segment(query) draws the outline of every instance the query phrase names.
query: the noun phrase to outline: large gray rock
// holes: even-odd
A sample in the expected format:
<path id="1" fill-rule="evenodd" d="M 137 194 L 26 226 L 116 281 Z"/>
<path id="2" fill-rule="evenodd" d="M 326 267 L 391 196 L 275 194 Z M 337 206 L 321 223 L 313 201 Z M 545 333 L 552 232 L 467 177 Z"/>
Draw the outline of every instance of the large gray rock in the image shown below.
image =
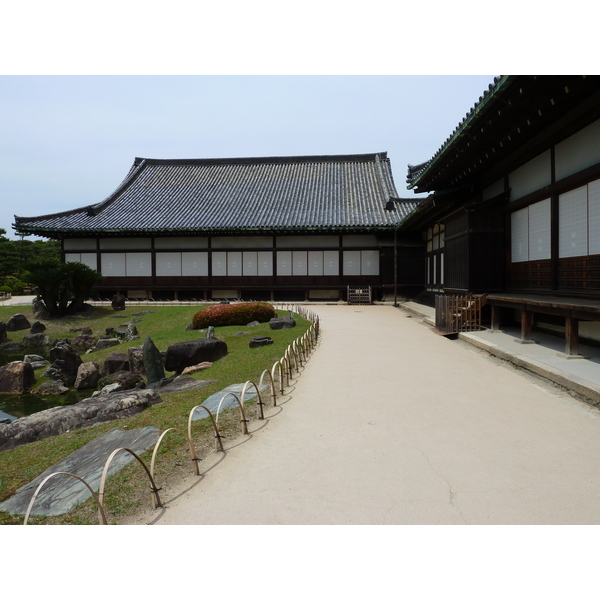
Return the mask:
<path id="1" fill-rule="evenodd" d="M 273 318 L 269 321 L 269 325 L 272 330 L 278 330 L 283 329 L 292 328 L 296 326 L 296 321 L 291 317 L 284 317 L 282 318 Z"/>
<path id="2" fill-rule="evenodd" d="M 269 337 L 263 336 L 252 336 L 249 342 L 249 347 L 252 348 L 262 347 L 263 346 L 273 344 L 273 339 Z"/>
<path id="3" fill-rule="evenodd" d="M 132 373 L 129 371 L 116 371 L 107 376 L 101 377 L 99 384 L 111 385 L 111 383 L 117 383 L 119 386 L 118 390 L 126 390 L 136 388 L 143 388 L 147 386 L 142 375 Z"/>
<path id="4" fill-rule="evenodd" d="M 66 342 L 62 341 L 58 341 L 50 351 L 50 356 L 51 366 L 45 371 L 45 376 L 62 381 L 65 385 L 69 387 L 73 385 L 76 379 L 78 369 L 82 362 L 78 353 Z"/>
<path id="5" fill-rule="evenodd" d="M 130 369 L 129 358 L 128 354 L 122 353 L 112 352 L 105 360 L 102 369 L 102 375 L 104 376 L 109 375 L 118 371 L 129 371 Z"/>
<path id="6" fill-rule="evenodd" d="M 116 311 L 121 311 L 125 309 L 126 298 L 124 295 L 118 294 L 113 297 L 111 304 L 112 308 Z"/>
<path id="7" fill-rule="evenodd" d="M 128 349 L 129 367 L 132 373 L 143 375 L 145 375 L 142 346 L 137 347 L 129 347 Z"/>
<path id="8" fill-rule="evenodd" d="M 71 430 L 85 427 L 100 423 L 134 415 L 153 405 L 163 401 L 155 390 L 145 389 L 143 390 L 130 390 L 123 392 L 116 392 L 107 396 L 100 395 L 91 397 L 69 406 L 54 407 L 19 419 L 9 424 L 0 425 L 0 451 L 7 450 L 36 440 L 61 434 Z"/>
<path id="9" fill-rule="evenodd" d="M 6 326 L 7 331 L 17 331 L 31 328 L 31 324 L 23 314 L 17 313 L 10 318 L 7 323 Z"/>
<path id="10" fill-rule="evenodd" d="M 69 390 L 61 381 L 57 380 L 52 380 L 43 383 L 39 386 L 35 390 L 37 394 L 46 395 L 61 395 L 69 391 Z"/>
<path id="11" fill-rule="evenodd" d="M 204 362 L 214 362 L 227 355 L 227 344 L 221 340 L 214 338 L 208 339 L 201 339 L 177 343 L 168 347 L 164 366 L 165 370 L 180 373 L 187 367 L 195 365 Z"/>
<path id="12" fill-rule="evenodd" d="M 93 350 L 96 351 L 102 350 L 104 349 L 115 346 L 120 344 L 121 342 L 119 338 L 99 338 Z"/>
<path id="13" fill-rule="evenodd" d="M 133 323 L 129 322 L 122 325 L 113 330 L 116 335 L 125 341 L 131 341 L 139 338 L 137 327 Z"/>
<path id="14" fill-rule="evenodd" d="M 147 382 L 150 385 L 158 382 L 165 378 L 165 373 L 162 355 L 150 337 L 146 337 L 145 341 L 142 347 L 143 361 Z"/>
<path id="15" fill-rule="evenodd" d="M 70 339 L 70 343 L 73 348 L 80 352 L 84 352 L 96 346 L 98 340 L 93 336 L 82 333 L 74 338 Z"/>
<path id="16" fill-rule="evenodd" d="M 75 389 L 92 389 L 97 387 L 100 376 L 100 368 L 98 363 L 92 361 L 88 362 L 84 362 L 79 366 L 74 386 Z"/>
<path id="17" fill-rule="evenodd" d="M 35 377 L 33 368 L 30 363 L 23 361 L 13 361 L 0 368 L 0 393 L 13 394 L 23 394 L 27 392 L 35 382 Z"/>
<path id="18" fill-rule="evenodd" d="M 50 336 L 42 332 L 38 333 L 31 333 L 27 335 L 23 336 L 22 342 L 24 346 L 31 347 L 35 347 L 50 346 L 51 343 Z"/>
<path id="19" fill-rule="evenodd" d="M 42 323 L 39 321 L 37 321 L 32 324 L 30 331 L 30 335 L 31 334 L 43 333 L 46 329 L 46 326 Z"/>

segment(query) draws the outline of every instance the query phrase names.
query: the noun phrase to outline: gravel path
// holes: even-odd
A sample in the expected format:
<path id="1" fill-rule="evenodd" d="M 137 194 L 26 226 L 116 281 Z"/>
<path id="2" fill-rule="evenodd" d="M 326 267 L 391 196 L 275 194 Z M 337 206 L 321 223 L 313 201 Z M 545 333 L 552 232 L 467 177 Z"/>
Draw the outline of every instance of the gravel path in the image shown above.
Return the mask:
<path id="1" fill-rule="evenodd" d="M 322 324 L 322 341 L 281 406 L 266 412 L 267 420 L 252 423 L 249 436 L 229 442 L 226 452 L 202 463 L 203 477 L 183 480 L 178 489 L 168 491 L 166 507 L 139 517 L 138 523 L 167 524 L 595 524 L 600 522 L 598 507 L 600 436 L 600 414 L 551 385 L 540 382 L 477 351 L 434 334 L 418 320 L 391 306 L 316 306 Z"/>

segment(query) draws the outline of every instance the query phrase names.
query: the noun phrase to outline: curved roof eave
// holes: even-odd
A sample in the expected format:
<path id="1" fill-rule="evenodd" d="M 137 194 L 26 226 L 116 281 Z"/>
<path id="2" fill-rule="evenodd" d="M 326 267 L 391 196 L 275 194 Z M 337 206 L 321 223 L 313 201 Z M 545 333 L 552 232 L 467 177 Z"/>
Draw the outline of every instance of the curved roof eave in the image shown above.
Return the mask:
<path id="1" fill-rule="evenodd" d="M 488 89 L 456 128 L 436 153 L 430 160 L 415 167 L 409 165 L 409 175 L 411 170 L 419 172 L 408 182 L 407 189 L 415 189 L 437 166 L 442 159 L 451 151 L 453 146 L 465 133 L 479 117 L 484 110 L 492 103 L 496 100 L 498 92 L 503 89 L 514 76 L 501 76 L 494 79 L 494 83 L 489 85 Z"/>

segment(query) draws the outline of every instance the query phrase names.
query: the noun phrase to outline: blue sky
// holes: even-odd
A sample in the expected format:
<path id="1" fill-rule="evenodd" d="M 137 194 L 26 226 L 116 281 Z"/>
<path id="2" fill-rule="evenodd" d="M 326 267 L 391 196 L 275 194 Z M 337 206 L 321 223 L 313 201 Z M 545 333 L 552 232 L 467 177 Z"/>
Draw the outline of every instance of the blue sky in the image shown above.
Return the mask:
<path id="1" fill-rule="evenodd" d="M 369 153 L 388 151 L 397 189 L 402 198 L 415 196 L 405 185 L 407 165 L 429 160 L 493 80 L 493 75 L 461 76 L 209 76 L 95 76 L 9 75 L 0 77 L 0 225 L 13 238 L 14 215 L 33 216 L 72 209 L 99 202 L 111 193 L 125 176 L 136 156 L 159 158 L 206 158 Z"/>

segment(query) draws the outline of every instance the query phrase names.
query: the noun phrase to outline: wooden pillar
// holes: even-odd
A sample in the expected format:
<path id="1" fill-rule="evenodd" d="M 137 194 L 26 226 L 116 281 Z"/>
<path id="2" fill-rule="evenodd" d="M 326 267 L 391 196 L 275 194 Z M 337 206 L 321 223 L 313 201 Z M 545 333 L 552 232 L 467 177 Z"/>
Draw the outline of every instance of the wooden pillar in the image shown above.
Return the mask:
<path id="1" fill-rule="evenodd" d="M 578 327 L 579 321 L 568 314 L 565 318 L 565 354 L 568 356 L 574 356 L 579 354 L 578 345 Z"/>
<path id="2" fill-rule="evenodd" d="M 521 314 L 521 343 L 532 343 L 533 314 L 530 310 L 522 309 Z"/>
<path id="3" fill-rule="evenodd" d="M 491 305 L 491 331 L 500 331 L 500 308 L 496 305 Z"/>

